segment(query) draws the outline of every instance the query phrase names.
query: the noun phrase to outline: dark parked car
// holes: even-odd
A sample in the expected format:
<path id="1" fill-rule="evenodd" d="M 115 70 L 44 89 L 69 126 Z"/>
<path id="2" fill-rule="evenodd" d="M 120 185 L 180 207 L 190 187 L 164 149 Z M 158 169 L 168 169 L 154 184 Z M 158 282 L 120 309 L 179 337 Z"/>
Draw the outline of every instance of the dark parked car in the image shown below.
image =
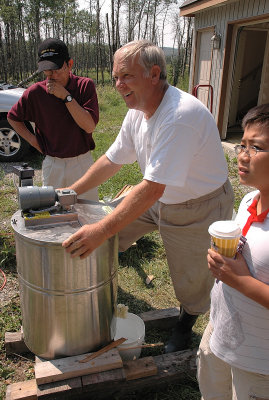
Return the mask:
<path id="1" fill-rule="evenodd" d="M 25 89 L 17 87 L 13 85 L 0 82 L 0 161 L 19 161 L 23 159 L 26 154 L 27 154 L 31 147 L 23 138 L 18 135 L 10 125 L 7 120 L 7 114 L 11 107 L 18 101 Z M 34 125 L 27 122 L 26 123 L 31 131 L 34 132 L 33 127 Z"/>

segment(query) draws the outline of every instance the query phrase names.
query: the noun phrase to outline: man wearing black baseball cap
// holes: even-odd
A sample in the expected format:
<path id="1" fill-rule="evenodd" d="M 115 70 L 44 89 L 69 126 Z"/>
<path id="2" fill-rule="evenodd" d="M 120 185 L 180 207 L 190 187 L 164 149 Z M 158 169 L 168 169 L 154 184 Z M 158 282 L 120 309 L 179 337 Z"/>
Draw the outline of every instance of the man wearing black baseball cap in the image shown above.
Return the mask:
<path id="1" fill-rule="evenodd" d="M 20 99 L 11 109 L 8 114 L 8 121 L 16 131 L 21 136 L 40 152 L 46 156 L 43 162 L 42 171 L 43 185 L 57 187 L 64 187 L 70 185 L 82 176 L 93 162 L 91 152 L 95 145 L 92 134 L 99 119 L 99 112 L 97 96 L 94 83 L 90 78 L 79 77 L 72 74 L 73 61 L 70 57 L 66 44 L 61 40 L 54 38 L 50 38 L 43 41 L 38 48 L 38 72 L 44 72 L 46 77 L 44 81 L 35 83 L 26 90 Z M 79 197 L 91 200 L 98 200 L 98 191 L 94 189 Z M 28 130 L 23 121 L 31 121 L 35 123 L 35 136 Z"/>
<path id="2" fill-rule="evenodd" d="M 62 68 L 64 62 L 68 62 L 70 59 L 68 49 L 65 43 L 58 39 L 48 39 L 40 44 L 38 51 L 38 71 L 41 72 L 47 70 L 56 70 Z"/>

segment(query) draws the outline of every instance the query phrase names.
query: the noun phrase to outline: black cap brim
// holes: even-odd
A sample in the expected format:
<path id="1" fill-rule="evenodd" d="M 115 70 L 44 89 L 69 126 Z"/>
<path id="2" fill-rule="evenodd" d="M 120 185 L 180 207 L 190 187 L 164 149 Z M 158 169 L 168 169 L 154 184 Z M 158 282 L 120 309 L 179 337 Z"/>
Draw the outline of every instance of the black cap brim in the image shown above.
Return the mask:
<path id="1" fill-rule="evenodd" d="M 38 62 L 38 72 L 41 72 L 47 70 L 56 70 L 62 68 L 63 64 L 64 64 L 64 60 L 62 59 L 55 59 L 51 60 L 43 60 Z"/>

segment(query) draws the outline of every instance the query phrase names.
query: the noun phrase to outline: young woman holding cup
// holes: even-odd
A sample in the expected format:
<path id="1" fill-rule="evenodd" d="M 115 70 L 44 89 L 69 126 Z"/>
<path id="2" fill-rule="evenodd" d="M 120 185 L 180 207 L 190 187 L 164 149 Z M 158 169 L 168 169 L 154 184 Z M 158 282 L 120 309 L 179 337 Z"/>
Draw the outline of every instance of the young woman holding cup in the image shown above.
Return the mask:
<path id="1" fill-rule="evenodd" d="M 213 275 L 219 282 L 214 285 L 211 295 L 211 304 L 210 321 L 205 331 L 199 348 L 197 360 L 199 385 L 203 400 L 229 399 L 233 400 L 260 399 L 269 399 L 269 213 L 269 104 L 252 108 L 245 116 L 242 123 L 244 134 L 240 145 L 235 146 L 235 151 L 238 158 L 238 172 L 241 183 L 258 189 L 247 194 L 241 202 L 235 222 L 241 227 L 245 243 L 241 253 L 237 252 L 235 258 L 226 257 L 212 249 L 208 249 L 208 266 Z"/>

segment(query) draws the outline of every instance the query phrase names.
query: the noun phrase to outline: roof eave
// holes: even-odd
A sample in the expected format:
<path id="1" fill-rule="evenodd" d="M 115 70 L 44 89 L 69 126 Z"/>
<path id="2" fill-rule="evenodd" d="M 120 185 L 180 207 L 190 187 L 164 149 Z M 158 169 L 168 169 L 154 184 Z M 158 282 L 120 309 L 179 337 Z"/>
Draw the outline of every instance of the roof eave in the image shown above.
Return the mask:
<path id="1" fill-rule="evenodd" d="M 224 3 L 228 3 L 232 0 L 197 0 L 192 3 L 184 6 L 184 2 L 183 4 L 180 8 L 180 16 L 190 17 L 194 17 L 197 13 L 204 11 L 204 10 L 209 8 L 218 6 Z"/>

